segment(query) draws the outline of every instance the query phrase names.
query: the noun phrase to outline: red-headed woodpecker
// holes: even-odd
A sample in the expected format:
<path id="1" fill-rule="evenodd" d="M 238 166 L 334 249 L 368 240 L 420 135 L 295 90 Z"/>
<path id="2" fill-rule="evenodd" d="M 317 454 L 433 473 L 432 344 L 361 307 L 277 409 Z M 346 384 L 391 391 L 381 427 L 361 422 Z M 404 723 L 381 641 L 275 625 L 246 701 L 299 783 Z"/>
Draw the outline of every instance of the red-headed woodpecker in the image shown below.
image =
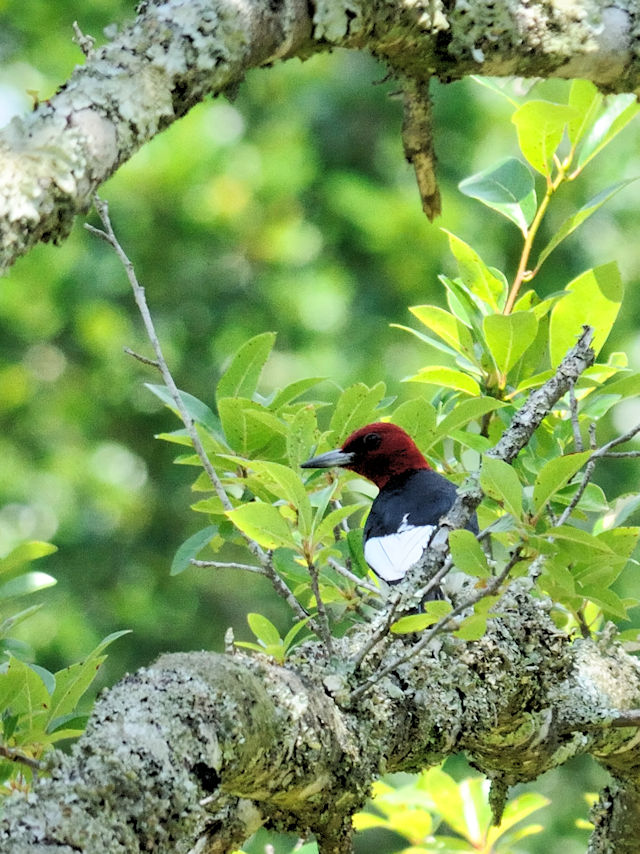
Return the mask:
<path id="1" fill-rule="evenodd" d="M 419 560 L 441 518 L 451 508 L 456 496 L 456 485 L 432 469 L 410 436 L 401 428 L 391 423 L 377 422 L 365 426 L 352 433 L 340 448 L 312 458 L 302 464 L 302 468 L 317 468 L 340 467 L 353 471 L 373 482 L 380 490 L 373 503 L 365 525 L 363 540 L 364 554 L 367 563 L 378 576 L 390 584 L 399 582 L 411 566 Z M 479 533 L 475 513 L 466 527 L 470 530 Z"/>

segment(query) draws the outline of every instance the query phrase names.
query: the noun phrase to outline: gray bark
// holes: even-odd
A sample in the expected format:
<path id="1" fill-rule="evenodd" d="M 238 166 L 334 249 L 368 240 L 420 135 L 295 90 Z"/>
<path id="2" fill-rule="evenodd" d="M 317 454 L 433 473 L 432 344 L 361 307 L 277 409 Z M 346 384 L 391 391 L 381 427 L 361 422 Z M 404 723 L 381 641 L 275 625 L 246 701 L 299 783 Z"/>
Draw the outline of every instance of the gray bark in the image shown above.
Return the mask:
<path id="1" fill-rule="evenodd" d="M 499 815 L 508 787 L 534 778 L 576 755 L 589 753 L 615 776 L 596 808 L 589 854 L 627 854 L 637 849 L 640 823 L 637 795 L 640 784 L 640 741 L 637 728 L 640 704 L 640 664 L 615 643 L 615 627 L 609 627 L 598 640 L 573 640 L 557 629 L 549 616 L 550 601 L 535 597 L 533 579 L 514 580 L 502 594 L 484 637 L 472 644 L 442 633 L 431 639 L 382 635 L 375 620 L 334 641 L 334 655 L 329 661 L 324 645 L 309 640 L 281 667 L 263 656 L 198 653 L 163 656 L 153 667 L 128 677 L 98 701 L 86 732 L 68 758 L 54 752 L 50 772 L 29 794 L 9 798 L 0 825 L 0 848 L 8 854 L 56 852 L 200 852 L 223 854 L 239 846 L 260 825 L 317 836 L 321 854 L 348 854 L 351 850 L 351 816 L 363 803 L 374 779 L 388 771 L 418 771 L 462 750 L 494 783 L 492 806 Z M 552 407 L 593 360 L 588 326 L 553 377 L 531 396 L 492 453 L 512 460 Z M 463 526 L 473 506 L 464 488 L 443 528 Z M 425 567 L 418 564 L 405 582 L 405 603 L 411 603 L 411 583 L 421 582 Z M 435 569 L 443 551 L 435 548 Z"/>
<path id="2" fill-rule="evenodd" d="M 312 5 L 300 0 L 248 0 L 242 4 L 229 0 L 148 0 L 140 5 L 137 19 L 103 47 L 92 52 L 59 92 L 26 116 L 14 119 L 0 134 L 0 271 L 41 240 L 59 242 L 67 236 L 77 214 L 88 209 L 93 194 L 139 147 L 205 97 L 234 91 L 248 69 L 294 56 L 301 58 L 336 47 L 369 50 L 387 63 L 395 75 L 409 80 L 408 91 L 419 91 L 434 74 L 446 82 L 468 74 L 585 77 L 608 90 L 633 90 L 638 84 L 640 65 L 636 46 L 639 29 L 639 5 L 629 0 L 584 0 L 576 5 L 554 0 L 472 2 L 445 3 L 441 0 L 320 0 Z M 437 188 L 433 181 L 431 143 L 416 148 L 409 119 L 417 111 L 409 103 L 406 146 L 417 173 L 427 214 L 438 212 Z M 428 101 L 422 99 L 421 111 L 428 124 Z"/>

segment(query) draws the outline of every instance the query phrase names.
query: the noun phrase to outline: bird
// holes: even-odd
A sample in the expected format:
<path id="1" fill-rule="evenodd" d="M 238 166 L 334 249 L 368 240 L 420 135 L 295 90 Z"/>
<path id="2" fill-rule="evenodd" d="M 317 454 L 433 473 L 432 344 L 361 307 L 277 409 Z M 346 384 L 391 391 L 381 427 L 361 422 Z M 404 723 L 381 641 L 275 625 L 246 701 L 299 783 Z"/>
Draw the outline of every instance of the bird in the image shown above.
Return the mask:
<path id="1" fill-rule="evenodd" d="M 349 435 L 340 448 L 310 458 L 300 466 L 305 469 L 339 467 L 352 471 L 374 483 L 379 489 L 366 521 L 363 536 L 363 549 L 366 562 L 376 575 L 391 585 L 399 583 L 412 565 L 418 561 L 438 525 L 440 518 L 450 510 L 456 498 L 457 486 L 431 467 L 409 434 L 399 426 L 389 422 L 375 422 L 362 427 Z M 478 533 L 477 517 L 474 513 L 465 527 L 474 533 Z M 441 598 L 441 591 L 434 591 L 434 598 Z"/>

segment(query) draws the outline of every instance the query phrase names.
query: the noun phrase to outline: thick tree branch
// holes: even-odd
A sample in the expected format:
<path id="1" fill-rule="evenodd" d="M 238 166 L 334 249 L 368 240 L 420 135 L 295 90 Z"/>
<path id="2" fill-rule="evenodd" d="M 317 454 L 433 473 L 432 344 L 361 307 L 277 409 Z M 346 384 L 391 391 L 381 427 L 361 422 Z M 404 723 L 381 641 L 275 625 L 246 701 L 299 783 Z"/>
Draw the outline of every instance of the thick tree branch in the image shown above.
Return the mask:
<path id="1" fill-rule="evenodd" d="M 640 83 L 640 63 L 631 46 L 639 27 L 638 3 L 611 4 L 610 0 L 585 0 L 577 6 L 556 0 L 533 0 L 525 5 L 498 0 L 490 4 L 474 1 L 451 7 L 440 0 L 319 0 L 311 6 L 302 0 L 266 3 L 258 0 L 149 0 L 140 4 L 138 18 L 105 46 L 93 51 L 86 37 L 81 40 L 88 57 L 59 92 L 26 116 L 15 118 L 0 134 L 0 269 L 7 267 L 39 241 L 61 242 L 68 234 L 77 213 L 86 211 L 97 188 L 145 143 L 207 96 L 233 91 L 249 69 L 292 56 L 304 57 L 335 47 L 367 49 L 386 62 L 405 81 L 405 91 L 424 94 L 430 75 L 449 81 L 469 74 L 584 77 L 609 90 L 633 90 Z M 437 210 L 437 190 L 430 169 L 429 142 L 415 140 L 415 129 L 428 125 L 428 101 L 422 95 L 408 98 L 406 140 L 410 157 L 417 166 L 429 213 Z"/>

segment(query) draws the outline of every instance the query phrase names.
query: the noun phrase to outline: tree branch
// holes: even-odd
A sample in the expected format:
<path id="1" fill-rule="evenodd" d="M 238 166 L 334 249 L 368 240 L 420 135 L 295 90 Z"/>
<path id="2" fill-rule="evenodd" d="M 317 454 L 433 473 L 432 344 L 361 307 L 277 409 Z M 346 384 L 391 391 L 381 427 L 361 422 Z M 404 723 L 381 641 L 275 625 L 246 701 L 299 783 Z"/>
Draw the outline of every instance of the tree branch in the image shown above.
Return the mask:
<path id="1" fill-rule="evenodd" d="M 408 0 L 317 0 L 312 6 L 300 0 L 267 3 L 257 0 L 147 0 L 139 5 L 137 19 L 101 48 L 91 49 L 89 36 L 75 36 L 88 56 L 53 97 L 39 104 L 32 113 L 12 120 L 0 133 L 0 271 L 40 241 L 62 242 L 68 235 L 76 215 L 87 211 L 97 188 L 151 138 L 186 113 L 206 96 L 234 91 L 248 70 L 296 55 L 301 58 L 337 47 L 367 49 L 383 60 L 417 97 L 408 99 L 409 130 L 428 126 L 428 102 L 423 95 L 430 75 L 449 81 L 471 74 L 496 75 L 584 77 L 612 91 L 631 91 L 640 84 L 640 58 L 632 50 L 632 34 L 638 29 L 636 7 L 602 1 L 581 4 L 578 15 L 573 6 L 554 0 L 531 0 L 524 15 L 518 4 L 472 2 L 463 14 L 439 0 L 427 3 Z M 428 214 L 437 211 L 437 196 L 430 165 L 430 147 L 424 140 L 415 147 L 415 133 L 408 132 L 409 152 L 423 182 Z"/>

